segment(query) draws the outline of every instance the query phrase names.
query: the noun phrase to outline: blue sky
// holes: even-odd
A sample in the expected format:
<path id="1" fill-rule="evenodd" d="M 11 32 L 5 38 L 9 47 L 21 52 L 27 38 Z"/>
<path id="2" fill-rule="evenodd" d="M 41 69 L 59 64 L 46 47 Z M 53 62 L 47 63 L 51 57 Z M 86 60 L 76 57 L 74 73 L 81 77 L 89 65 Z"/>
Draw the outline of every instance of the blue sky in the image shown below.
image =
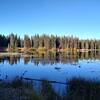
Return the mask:
<path id="1" fill-rule="evenodd" d="M 56 34 L 61 36 L 64 35 L 72 35 L 77 36 L 81 38 L 95 38 L 99 39 L 100 37 L 100 0 L 0 0 L 0 34 L 8 34 L 12 32 L 19 35 L 23 37 L 25 33 L 26 34 L 33 35 L 38 33 L 41 34 L 45 33 L 46 34 Z"/>

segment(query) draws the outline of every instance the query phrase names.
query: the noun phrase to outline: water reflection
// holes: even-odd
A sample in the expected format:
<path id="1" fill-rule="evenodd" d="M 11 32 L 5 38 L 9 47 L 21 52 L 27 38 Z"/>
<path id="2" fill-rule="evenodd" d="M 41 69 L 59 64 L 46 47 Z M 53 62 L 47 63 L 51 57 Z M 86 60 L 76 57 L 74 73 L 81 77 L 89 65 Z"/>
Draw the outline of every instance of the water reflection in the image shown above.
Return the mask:
<path id="1" fill-rule="evenodd" d="M 69 52 L 65 53 L 58 52 L 54 53 L 49 52 L 41 53 L 37 53 L 33 55 L 16 54 L 12 54 L 2 55 L 0 53 L 0 80 L 11 81 L 16 77 L 27 80 L 32 82 L 34 88 L 36 88 L 36 91 L 42 95 L 44 99 L 42 100 L 75 100 L 75 99 L 75 97 L 77 98 L 76 100 L 92 100 L 93 99 L 89 99 L 90 95 L 95 95 L 93 94 L 88 94 L 89 96 L 88 98 L 86 93 L 85 95 L 86 90 L 87 91 L 90 91 L 86 88 L 89 87 L 89 83 L 86 80 L 85 84 L 82 80 L 81 83 L 79 80 L 78 82 L 74 81 L 72 82 L 71 80 L 69 83 L 67 82 L 74 77 L 78 77 L 83 78 L 88 80 L 97 79 L 95 80 L 100 80 L 100 52 L 94 52 L 96 51 L 92 52 L 81 52 L 73 53 Z M 84 94 L 80 95 L 79 99 L 78 99 L 79 93 L 82 93 L 79 91 L 83 91 Z M 78 85 L 81 86 L 83 84 L 82 86 L 87 86 L 87 87 L 79 87 L 78 89 Z M 100 93 L 97 89 L 96 92 Z M 76 94 L 73 93 L 77 90 Z M 67 83 L 69 84 L 68 86 Z M 87 84 L 88 84 L 88 85 L 84 85 Z M 76 83 L 76 87 L 75 85 Z"/>
<path id="2" fill-rule="evenodd" d="M 6 61 L 10 63 L 8 64 L 14 65 L 12 64 L 17 64 L 20 60 L 22 57 L 24 60 L 24 64 L 28 64 L 29 60 L 30 61 L 37 65 L 40 63 L 44 65 L 47 64 L 52 64 L 50 65 L 57 63 L 64 63 L 62 64 L 71 63 L 76 63 L 80 60 L 86 59 L 86 60 L 90 59 L 88 60 L 96 59 L 100 59 L 100 52 L 98 51 L 91 51 L 87 52 L 78 52 L 75 54 L 76 53 L 72 54 L 71 52 L 65 53 L 61 52 L 63 53 L 59 52 L 53 53 L 49 52 L 41 53 L 37 53 L 33 55 L 27 55 L 21 54 L 23 55 L 10 55 L 12 54 L 8 55 L 0 55 L 0 62 L 4 63 L 2 62 Z"/>

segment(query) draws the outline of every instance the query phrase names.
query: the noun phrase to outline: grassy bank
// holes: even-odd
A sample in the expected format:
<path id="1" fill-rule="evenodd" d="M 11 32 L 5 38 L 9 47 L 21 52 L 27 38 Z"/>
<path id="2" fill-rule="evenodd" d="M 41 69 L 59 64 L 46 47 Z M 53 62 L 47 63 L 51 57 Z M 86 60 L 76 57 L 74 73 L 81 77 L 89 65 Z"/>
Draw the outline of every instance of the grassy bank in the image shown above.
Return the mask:
<path id="1" fill-rule="evenodd" d="M 100 96 L 100 80 L 99 82 L 94 80 L 88 80 L 75 78 L 71 80 L 67 83 L 69 84 L 66 88 L 66 92 L 64 97 L 63 100 L 99 100 Z"/>
<path id="2" fill-rule="evenodd" d="M 29 82 L 23 81 L 20 79 L 16 79 L 11 82 L 10 83 L 1 81 L 0 84 L 0 100 L 61 100 L 60 96 L 55 93 L 52 86 L 49 82 L 50 81 L 44 80 L 41 81 L 41 86 L 40 93 L 38 93 L 34 90 L 33 86 L 34 85 Z"/>
<path id="3" fill-rule="evenodd" d="M 10 83 L 2 82 L 0 82 L 0 100 L 42 100 L 40 96 L 37 95 L 37 94 L 32 87 L 32 84 L 28 83 L 25 82 L 19 79 L 15 80 Z"/>
<path id="4" fill-rule="evenodd" d="M 39 90 L 40 92 L 38 93 L 34 90 L 33 85 L 29 82 L 23 81 L 20 79 L 15 80 L 9 83 L 1 81 L 0 84 L 0 100 L 99 100 L 100 94 L 100 82 L 94 81 L 92 80 L 88 81 L 90 80 L 80 79 L 75 78 L 71 80 L 66 85 L 66 86 L 65 90 L 62 95 L 60 95 L 54 91 L 54 90 L 50 82 L 46 80 L 42 80 L 41 83 L 40 90 Z"/>

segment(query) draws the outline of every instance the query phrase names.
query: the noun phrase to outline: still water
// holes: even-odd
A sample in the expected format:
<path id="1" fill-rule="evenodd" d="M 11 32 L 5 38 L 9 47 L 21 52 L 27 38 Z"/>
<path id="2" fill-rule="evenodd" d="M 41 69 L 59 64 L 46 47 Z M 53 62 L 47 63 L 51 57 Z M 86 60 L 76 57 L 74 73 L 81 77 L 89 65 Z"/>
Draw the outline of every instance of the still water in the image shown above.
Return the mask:
<path id="1" fill-rule="evenodd" d="M 7 81 L 11 81 L 17 77 L 23 77 L 23 79 L 27 80 L 31 80 L 33 83 L 34 88 L 38 91 L 40 86 L 41 80 L 47 80 L 51 82 L 53 89 L 61 94 L 63 92 L 66 85 L 67 81 L 73 78 L 83 78 L 87 80 L 100 80 L 100 53 L 96 52 L 92 52 L 82 53 L 83 52 L 75 54 L 76 53 L 45 53 L 39 54 L 37 53 L 32 55 L 20 54 L 9 53 L 5 54 L 1 53 L 0 56 L 0 79 L 3 80 Z"/>

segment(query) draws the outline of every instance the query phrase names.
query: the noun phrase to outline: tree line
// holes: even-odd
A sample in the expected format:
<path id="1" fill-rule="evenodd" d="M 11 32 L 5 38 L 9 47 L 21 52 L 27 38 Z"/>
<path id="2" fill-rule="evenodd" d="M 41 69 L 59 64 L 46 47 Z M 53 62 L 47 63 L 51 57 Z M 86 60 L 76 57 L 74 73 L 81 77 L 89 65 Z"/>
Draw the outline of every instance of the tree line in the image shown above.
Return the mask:
<path id="1" fill-rule="evenodd" d="M 50 49 L 55 48 L 64 49 L 68 48 L 69 49 L 100 49 L 100 40 L 92 39 L 80 39 L 77 37 L 69 36 L 71 37 L 67 36 L 61 36 L 63 37 L 58 36 L 50 35 L 52 36 L 44 35 L 46 34 L 40 35 L 38 34 L 30 37 L 27 35 L 24 36 L 24 39 L 23 39 L 19 36 L 16 35 L 12 33 L 11 34 L 7 36 L 1 35 L 0 36 L 0 48 L 25 48 L 23 49 L 32 48 L 43 48 Z"/>

